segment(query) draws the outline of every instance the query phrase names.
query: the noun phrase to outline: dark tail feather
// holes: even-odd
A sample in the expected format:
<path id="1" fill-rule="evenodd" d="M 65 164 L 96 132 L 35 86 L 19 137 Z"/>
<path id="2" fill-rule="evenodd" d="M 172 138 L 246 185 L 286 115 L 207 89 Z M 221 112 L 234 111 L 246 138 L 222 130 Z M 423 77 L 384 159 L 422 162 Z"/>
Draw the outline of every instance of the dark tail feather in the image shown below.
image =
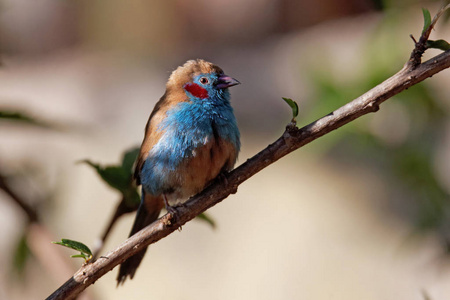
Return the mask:
<path id="1" fill-rule="evenodd" d="M 146 197 L 143 195 L 141 203 L 138 209 L 134 223 L 132 229 L 130 233 L 130 237 L 142 229 L 155 221 L 158 217 L 163 205 L 162 199 L 158 197 Z M 128 258 L 128 259 L 121 264 L 117 278 L 117 285 L 123 284 L 128 276 L 132 279 L 144 256 L 148 248 L 145 249 Z"/>

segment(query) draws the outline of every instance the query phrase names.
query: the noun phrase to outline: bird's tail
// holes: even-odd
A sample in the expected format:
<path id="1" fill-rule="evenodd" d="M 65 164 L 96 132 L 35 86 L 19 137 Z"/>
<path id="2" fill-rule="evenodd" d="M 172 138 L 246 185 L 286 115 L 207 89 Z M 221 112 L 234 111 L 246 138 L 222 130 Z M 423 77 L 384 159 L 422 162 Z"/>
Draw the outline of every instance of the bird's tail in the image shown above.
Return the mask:
<path id="1" fill-rule="evenodd" d="M 143 190 L 142 200 L 137 212 L 135 220 L 131 231 L 129 236 L 131 236 L 156 220 L 159 216 L 161 210 L 164 205 L 162 197 L 156 197 L 149 195 L 145 195 Z M 148 248 L 146 248 L 141 251 L 130 257 L 121 264 L 117 278 L 117 284 L 119 285 L 124 283 L 128 275 L 132 279 L 144 256 Z"/>

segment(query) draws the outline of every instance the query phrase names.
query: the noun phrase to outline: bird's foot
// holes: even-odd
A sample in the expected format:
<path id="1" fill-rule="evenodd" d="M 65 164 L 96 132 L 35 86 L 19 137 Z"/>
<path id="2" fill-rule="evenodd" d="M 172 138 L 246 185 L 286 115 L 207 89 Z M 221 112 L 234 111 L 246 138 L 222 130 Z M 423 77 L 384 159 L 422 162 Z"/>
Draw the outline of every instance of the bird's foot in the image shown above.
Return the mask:
<path id="1" fill-rule="evenodd" d="M 175 217 L 178 213 L 177 210 L 174 206 L 166 205 L 166 207 L 165 207 L 168 213 L 169 213 L 173 216 L 171 217 Z"/>
<path id="2" fill-rule="evenodd" d="M 220 173 L 219 173 L 216 180 L 226 186 L 224 187 L 227 188 L 232 188 L 231 194 L 235 194 L 237 191 L 237 186 L 228 186 L 230 185 L 228 180 L 228 176 L 229 172 L 224 171 Z"/>
<path id="3" fill-rule="evenodd" d="M 163 196 L 165 207 L 166 211 L 167 209 L 168 214 L 170 214 L 170 218 L 168 220 L 167 225 L 172 225 L 170 224 L 175 223 L 178 215 L 178 213 L 177 209 L 169 204 L 167 199 L 165 195 Z"/>
<path id="4" fill-rule="evenodd" d="M 228 186 L 228 181 L 227 176 L 228 172 L 224 171 L 220 173 L 219 173 L 217 177 L 217 180 L 221 183 L 222 183 L 227 186 Z"/>

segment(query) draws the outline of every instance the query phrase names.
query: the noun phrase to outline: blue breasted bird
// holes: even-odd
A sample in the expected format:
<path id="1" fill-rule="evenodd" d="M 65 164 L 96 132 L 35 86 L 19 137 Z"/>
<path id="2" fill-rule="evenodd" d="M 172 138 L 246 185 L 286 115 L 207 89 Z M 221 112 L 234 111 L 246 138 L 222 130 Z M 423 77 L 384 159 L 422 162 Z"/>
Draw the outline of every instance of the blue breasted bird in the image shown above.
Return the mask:
<path id="1" fill-rule="evenodd" d="M 167 83 L 165 93 L 155 106 L 146 125 L 144 138 L 136 164 L 135 177 L 137 184 L 142 184 L 142 198 L 130 236 L 150 224 L 158 218 L 161 210 L 165 206 L 168 211 L 173 206 L 184 202 L 191 196 L 201 191 L 220 174 L 231 170 L 235 164 L 240 148 L 240 135 L 230 102 L 229 87 L 239 84 L 237 80 L 226 75 L 220 67 L 200 59 L 187 61 L 184 65 L 179 67 L 171 74 Z M 121 266 L 117 278 L 118 284 L 123 283 L 128 276 L 132 279 L 146 251 L 146 249 L 127 259 Z"/>

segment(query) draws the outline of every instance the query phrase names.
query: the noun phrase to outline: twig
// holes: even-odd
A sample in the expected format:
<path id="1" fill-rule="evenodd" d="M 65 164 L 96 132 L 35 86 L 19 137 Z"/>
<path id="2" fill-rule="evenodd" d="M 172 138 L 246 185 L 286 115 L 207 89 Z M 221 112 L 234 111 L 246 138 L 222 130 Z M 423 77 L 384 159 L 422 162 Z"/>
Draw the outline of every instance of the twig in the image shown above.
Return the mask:
<path id="1" fill-rule="evenodd" d="M 176 221 L 170 212 L 128 239 L 119 247 L 89 264 L 80 268 L 66 283 L 49 296 L 46 300 L 67 299 L 73 299 L 86 288 L 98 279 L 131 256 L 168 235 L 193 218 L 237 191 L 238 186 L 249 178 L 277 160 L 320 137 L 368 113 L 377 111 L 381 103 L 408 88 L 445 69 L 450 67 L 450 50 L 443 53 L 421 64 L 420 58 L 424 50 L 417 49 L 422 40 L 428 40 L 429 32 L 425 31 L 410 57 L 415 59 L 420 52 L 418 64 L 408 61 L 400 71 L 366 93 L 331 113 L 304 127 L 299 129 L 292 123 L 288 125 L 283 135 L 273 143 L 227 175 L 225 180 L 218 181 L 208 187 L 199 194 L 193 197 L 184 205 L 176 208 Z M 433 25 L 437 21 L 433 20 Z"/>
<path id="2" fill-rule="evenodd" d="M 31 206 L 27 202 L 24 198 L 13 190 L 9 185 L 6 178 L 7 177 L 0 173 L 0 190 L 3 190 L 25 213 L 28 220 L 28 225 L 26 229 L 26 240 L 31 252 L 45 268 L 48 274 L 50 274 L 56 282 L 61 282 L 61 279 L 72 274 L 73 269 L 62 252 L 51 244 L 50 241 L 54 240 L 51 233 L 39 220 L 38 212 Z M 88 300 L 93 299 L 89 293 L 84 293 L 78 300 Z"/>
<path id="3" fill-rule="evenodd" d="M 27 216 L 30 223 L 38 222 L 38 215 L 35 209 L 27 203 L 17 194 L 9 187 L 6 177 L 4 175 L 0 174 L 0 189 L 4 191 L 7 195 L 9 195 L 12 200 L 24 211 Z"/>
<path id="4" fill-rule="evenodd" d="M 411 34 L 410 36 L 413 40 L 415 44 L 415 47 L 410 56 L 409 60 L 404 67 L 413 68 L 417 66 L 421 63 L 422 54 L 423 55 L 427 48 L 427 42 L 431 33 L 435 26 L 438 20 L 446 9 L 450 8 L 450 3 L 443 6 L 436 14 L 428 27 L 423 32 L 418 42 L 415 39 Z"/>

